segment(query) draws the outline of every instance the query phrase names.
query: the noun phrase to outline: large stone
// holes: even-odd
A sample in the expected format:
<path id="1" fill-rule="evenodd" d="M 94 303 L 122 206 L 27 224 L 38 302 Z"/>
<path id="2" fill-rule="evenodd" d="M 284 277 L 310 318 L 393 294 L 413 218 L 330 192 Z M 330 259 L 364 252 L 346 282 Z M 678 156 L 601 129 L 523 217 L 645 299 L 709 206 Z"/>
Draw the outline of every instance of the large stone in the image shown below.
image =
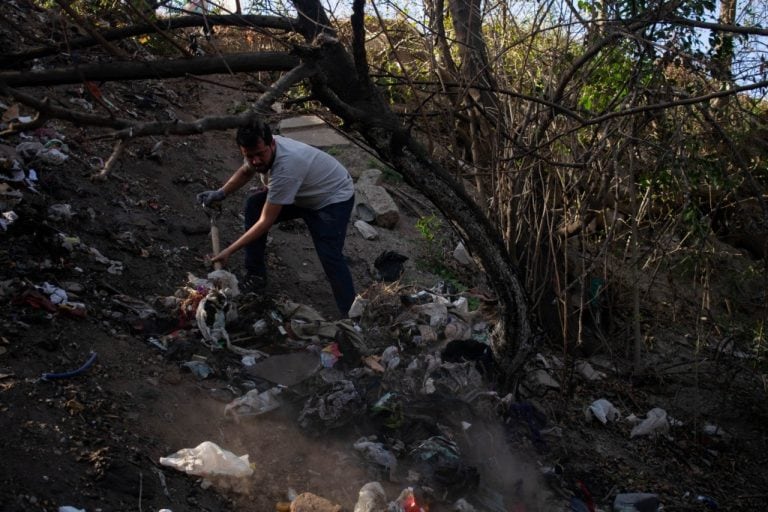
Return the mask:
<path id="1" fill-rule="evenodd" d="M 454 250 L 453 255 L 454 259 L 462 265 L 467 266 L 472 265 L 473 261 L 471 256 L 462 242 L 459 242 Z"/>
<path id="2" fill-rule="evenodd" d="M 362 172 L 356 183 L 360 184 L 381 185 L 383 174 L 381 170 L 375 168 L 371 168 Z"/>
<path id="3" fill-rule="evenodd" d="M 396 226 L 399 221 L 400 214 L 399 209 L 393 199 L 383 187 L 366 182 L 362 183 L 358 182 L 355 186 L 357 193 L 357 202 L 362 203 L 370 209 L 373 213 L 372 223 L 378 226 L 386 228 L 392 228 Z"/>

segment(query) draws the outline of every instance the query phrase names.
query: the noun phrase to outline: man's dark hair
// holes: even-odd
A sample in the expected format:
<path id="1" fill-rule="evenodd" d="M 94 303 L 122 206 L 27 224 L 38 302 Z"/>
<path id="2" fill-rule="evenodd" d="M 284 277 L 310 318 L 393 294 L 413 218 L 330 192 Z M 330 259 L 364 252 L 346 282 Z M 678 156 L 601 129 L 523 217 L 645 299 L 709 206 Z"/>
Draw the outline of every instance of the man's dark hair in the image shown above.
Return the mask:
<path id="1" fill-rule="evenodd" d="M 260 140 L 265 145 L 269 145 L 272 141 L 272 134 L 269 125 L 259 118 L 255 118 L 246 125 L 239 128 L 237 132 L 236 139 L 238 146 L 247 148 L 256 146 Z"/>

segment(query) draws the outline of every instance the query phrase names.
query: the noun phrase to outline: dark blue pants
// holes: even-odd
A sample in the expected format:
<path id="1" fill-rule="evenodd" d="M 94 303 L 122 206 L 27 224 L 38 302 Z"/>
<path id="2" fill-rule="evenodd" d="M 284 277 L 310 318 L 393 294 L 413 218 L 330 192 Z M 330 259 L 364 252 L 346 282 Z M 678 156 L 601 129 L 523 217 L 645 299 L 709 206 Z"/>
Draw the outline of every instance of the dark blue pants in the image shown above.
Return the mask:
<path id="1" fill-rule="evenodd" d="M 312 237 L 315 249 L 331 287 L 338 309 L 345 319 L 355 297 L 355 292 L 352 277 L 343 253 L 346 233 L 354 202 L 354 196 L 346 201 L 329 205 L 318 210 L 312 210 L 291 205 L 284 205 L 275 223 L 291 219 L 302 218 L 306 224 Z M 245 267 L 248 272 L 266 277 L 266 262 L 265 257 L 267 234 L 245 247 Z M 262 189 L 246 198 L 244 214 L 246 231 L 255 224 L 259 218 L 267 197 L 267 189 Z"/>

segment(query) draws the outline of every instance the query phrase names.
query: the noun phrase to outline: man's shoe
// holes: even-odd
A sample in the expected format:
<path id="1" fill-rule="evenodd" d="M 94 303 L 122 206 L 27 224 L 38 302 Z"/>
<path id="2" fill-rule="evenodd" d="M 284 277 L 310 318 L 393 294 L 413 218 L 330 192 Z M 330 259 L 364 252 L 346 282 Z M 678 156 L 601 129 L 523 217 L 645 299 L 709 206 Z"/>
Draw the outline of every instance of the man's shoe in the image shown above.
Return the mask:
<path id="1" fill-rule="evenodd" d="M 244 278 L 240 281 L 239 286 L 241 293 L 260 293 L 266 288 L 267 282 L 266 276 L 264 276 L 252 273 L 247 273 Z"/>

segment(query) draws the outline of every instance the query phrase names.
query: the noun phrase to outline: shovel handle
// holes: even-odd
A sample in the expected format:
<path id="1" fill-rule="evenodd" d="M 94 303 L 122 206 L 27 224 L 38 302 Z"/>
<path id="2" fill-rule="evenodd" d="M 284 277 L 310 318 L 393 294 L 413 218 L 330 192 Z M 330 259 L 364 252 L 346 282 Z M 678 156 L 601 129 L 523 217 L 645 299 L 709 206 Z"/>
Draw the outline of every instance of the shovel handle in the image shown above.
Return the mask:
<path id="1" fill-rule="evenodd" d="M 210 232 L 211 236 L 212 248 L 215 255 L 218 255 L 220 252 L 220 243 L 219 230 L 217 225 L 212 221 Z M 221 270 L 222 266 L 221 262 L 216 261 L 218 262 L 214 262 L 214 270 Z"/>

